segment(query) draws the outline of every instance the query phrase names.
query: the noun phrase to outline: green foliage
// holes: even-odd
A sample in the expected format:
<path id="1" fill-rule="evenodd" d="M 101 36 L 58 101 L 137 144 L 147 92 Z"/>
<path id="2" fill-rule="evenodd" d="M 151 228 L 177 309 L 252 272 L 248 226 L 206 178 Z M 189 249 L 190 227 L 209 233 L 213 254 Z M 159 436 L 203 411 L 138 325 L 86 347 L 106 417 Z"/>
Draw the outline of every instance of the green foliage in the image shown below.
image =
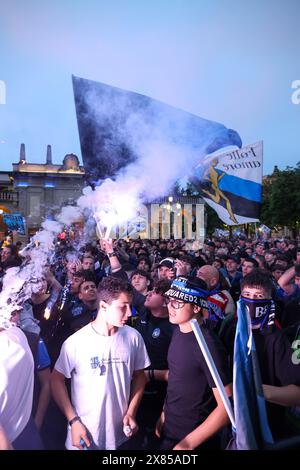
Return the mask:
<path id="1" fill-rule="evenodd" d="M 262 223 L 270 227 L 274 227 L 275 225 L 286 226 L 291 229 L 297 229 L 300 221 L 300 161 L 295 168 L 289 167 L 282 171 L 275 167 L 273 174 L 265 179 L 263 185 L 263 199 L 261 219 Z"/>
<path id="2" fill-rule="evenodd" d="M 217 212 L 213 209 L 207 204 L 205 204 L 205 206 L 207 217 L 207 225 L 206 229 L 208 235 L 212 235 L 217 227 L 223 229 L 227 228 L 226 224 L 218 217 Z"/>

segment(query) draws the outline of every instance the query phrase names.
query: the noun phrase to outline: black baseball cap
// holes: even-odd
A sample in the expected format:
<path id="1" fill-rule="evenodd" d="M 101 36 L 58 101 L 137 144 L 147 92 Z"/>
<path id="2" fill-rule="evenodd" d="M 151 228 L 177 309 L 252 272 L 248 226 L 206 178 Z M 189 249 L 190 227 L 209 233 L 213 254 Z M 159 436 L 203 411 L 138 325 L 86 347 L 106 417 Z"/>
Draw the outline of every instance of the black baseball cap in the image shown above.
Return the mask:
<path id="1" fill-rule="evenodd" d="M 170 258 L 165 258 L 159 262 L 158 268 L 162 267 L 163 266 L 167 267 L 171 269 L 174 267 L 175 260 L 173 258 L 169 257 Z"/>

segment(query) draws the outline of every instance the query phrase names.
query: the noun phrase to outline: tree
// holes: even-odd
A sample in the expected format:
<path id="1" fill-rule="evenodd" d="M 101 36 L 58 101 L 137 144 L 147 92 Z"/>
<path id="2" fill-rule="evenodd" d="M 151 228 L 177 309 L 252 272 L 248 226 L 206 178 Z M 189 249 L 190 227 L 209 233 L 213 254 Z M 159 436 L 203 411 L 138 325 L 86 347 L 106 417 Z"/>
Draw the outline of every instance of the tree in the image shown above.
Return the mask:
<path id="1" fill-rule="evenodd" d="M 286 226 L 292 230 L 295 234 L 299 227 L 300 211 L 300 194 L 299 190 L 300 184 L 300 161 L 295 168 L 289 167 L 282 171 L 275 167 L 272 175 L 264 179 L 263 186 L 263 195 L 262 214 L 261 219 L 264 224 L 271 227 L 277 225 L 282 226 Z"/>
<path id="2" fill-rule="evenodd" d="M 211 235 L 213 234 L 216 228 L 227 229 L 227 227 L 225 223 L 218 217 L 217 212 L 213 209 L 207 204 L 205 204 L 205 207 L 207 215 L 207 225 L 206 229 L 208 234 Z"/>

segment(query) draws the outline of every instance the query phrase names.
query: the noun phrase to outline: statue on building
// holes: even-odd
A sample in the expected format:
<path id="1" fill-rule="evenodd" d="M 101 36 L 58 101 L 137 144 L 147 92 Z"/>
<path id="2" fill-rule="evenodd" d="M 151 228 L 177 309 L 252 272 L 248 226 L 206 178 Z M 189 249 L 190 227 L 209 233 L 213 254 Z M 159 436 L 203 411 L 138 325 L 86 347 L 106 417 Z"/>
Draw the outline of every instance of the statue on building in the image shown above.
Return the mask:
<path id="1" fill-rule="evenodd" d="M 79 164 L 79 160 L 77 156 L 76 155 L 71 153 L 72 154 L 68 154 L 64 157 L 63 164 L 59 171 L 78 171 L 76 172 L 82 171 Z"/>

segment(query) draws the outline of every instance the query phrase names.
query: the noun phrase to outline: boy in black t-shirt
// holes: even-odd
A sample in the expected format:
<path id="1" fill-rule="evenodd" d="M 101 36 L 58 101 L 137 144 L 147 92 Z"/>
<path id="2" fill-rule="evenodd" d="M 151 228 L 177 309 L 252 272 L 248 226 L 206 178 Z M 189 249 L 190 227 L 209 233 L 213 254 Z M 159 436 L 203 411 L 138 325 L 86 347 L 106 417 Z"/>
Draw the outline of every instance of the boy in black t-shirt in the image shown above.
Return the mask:
<path id="1" fill-rule="evenodd" d="M 142 400 L 138 410 L 137 418 L 140 434 L 144 433 L 143 448 L 156 448 L 157 443 L 157 439 L 155 435 L 155 429 L 156 423 L 162 411 L 166 395 L 168 367 L 167 356 L 171 339 L 175 326 L 170 324 L 166 300 L 164 295 L 171 285 L 170 281 L 164 279 L 156 281 L 153 290 L 149 291 L 146 297 L 145 304 L 145 311 L 139 317 L 136 324 L 136 328 L 143 337 L 151 363 L 151 365 L 146 372 L 147 382 Z"/>
<path id="2" fill-rule="evenodd" d="M 172 283 L 171 287 L 165 294 L 169 299 L 168 307 L 170 323 L 180 326 L 174 331 L 168 353 L 169 374 L 166 400 L 162 414 L 157 424 L 156 434 L 161 436 L 161 449 L 187 450 L 196 449 L 205 442 L 217 448 L 219 443 L 211 440 L 229 421 L 226 411 L 218 391 L 215 385 L 191 327 L 190 320 L 197 318 L 201 326 L 203 320 L 202 309 L 207 308 L 207 286 L 203 280 L 178 277 Z M 226 356 L 216 335 L 203 327 L 202 331 L 208 346 L 225 387 L 226 392 L 230 397 L 232 392 Z"/>

